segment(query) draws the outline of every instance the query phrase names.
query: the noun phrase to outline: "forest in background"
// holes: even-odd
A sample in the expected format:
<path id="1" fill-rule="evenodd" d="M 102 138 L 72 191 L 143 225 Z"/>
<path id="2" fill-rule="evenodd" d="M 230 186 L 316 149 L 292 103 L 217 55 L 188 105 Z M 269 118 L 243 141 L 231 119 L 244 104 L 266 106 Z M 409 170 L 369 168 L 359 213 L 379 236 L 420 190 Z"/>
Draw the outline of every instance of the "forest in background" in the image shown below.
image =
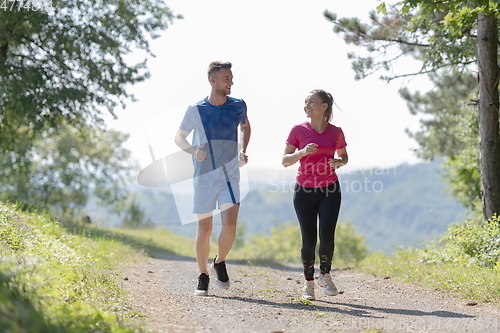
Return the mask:
<path id="1" fill-rule="evenodd" d="M 466 209 L 447 192 L 445 183 L 441 176 L 440 161 L 433 161 L 411 165 L 405 164 L 388 168 L 359 170 L 339 175 L 341 183 L 343 198 L 339 223 L 349 221 L 356 227 L 356 231 L 364 236 L 370 250 L 390 253 L 398 247 L 411 247 L 420 245 L 425 241 L 443 234 L 450 223 L 463 221 Z M 272 227 L 296 220 L 292 199 L 293 177 L 280 179 L 269 171 L 269 180 L 265 181 L 261 173 L 258 180 L 253 180 L 250 173 L 249 192 L 242 202 L 239 217 L 240 227 L 246 239 L 257 234 L 268 235 Z M 166 188 L 148 188 L 133 184 L 130 191 L 135 193 L 137 202 L 145 213 L 145 226 L 166 229 L 183 236 L 195 237 L 196 223 L 182 225 L 178 214 L 173 195 Z M 95 205 L 89 205 L 85 211 L 93 212 L 92 218 L 95 222 L 107 226 L 121 226 L 122 220 Z M 217 216 L 214 220 L 217 229 L 219 221 Z"/>
<path id="2" fill-rule="evenodd" d="M 66 12 L 50 11 L 0 13 L 5 38 L 0 40 L 0 147 L 0 157 L 3 167 L 0 172 L 0 200 L 20 204 L 25 208 L 50 212 L 63 222 L 84 218 L 89 214 L 94 222 L 110 225 L 115 222 L 95 209 L 82 210 L 92 202 L 118 215 L 116 219 L 126 227 L 155 226 L 180 229 L 185 234 L 194 235 L 192 226 L 177 228 L 179 221 L 171 194 L 161 190 L 151 191 L 128 186 L 134 177 L 132 153 L 123 147 L 130 135 L 105 128 L 103 114 L 106 110 L 117 117 L 114 110 L 135 98 L 126 91 L 126 85 L 142 82 L 150 77 L 145 61 L 128 66 L 123 57 L 131 52 L 131 44 L 153 57 L 148 38 L 154 39 L 174 21 L 182 18 L 162 3 L 130 3 L 122 8 L 105 7 L 105 19 L 69 1 Z M 454 198 L 483 221 L 500 210 L 499 179 L 500 134 L 498 118 L 498 79 L 490 80 L 489 74 L 498 72 L 498 49 L 496 41 L 490 50 L 481 42 L 498 40 L 497 4 L 490 5 L 464 2 L 447 2 L 445 8 L 433 2 L 421 2 L 421 9 L 413 1 L 404 1 L 398 6 L 387 6 L 383 3 L 369 15 L 368 24 L 357 18 L 342 18 L 327 10 L 322 14 L 332 24 L 333 32 L 358 50 L 348 53 L 357 80 L 380 71 L 386 81 L 413 75 L 427 75 L 431 83 L 430 90 L 419 92 L 403 86 L 400 92 L 410 113 L 421 117 L 421 129 L 408 133 L 418 144 L 415 154 L 424 160 L 442 159 L 444 175 Z M 440 179 L 425 180 L 412 178 L 416 170 L 405 176 L 406 166 L 399 166 L 394 174 L 374 173 L 342 176 L 346 186 L 340 221 L 351 221 L 365 236 L 372 250 L 392 251 L 395 244 L 406 246 L 419 242 L 460 218 L 461 205 L 447 211 L 446 193 Z M 245 229 L 247 236 L 266 232 L 271 226 L 296 219 L 291 204 L 291 191 L 281 193 L 252 183 L 250 193 L 242 206 L 240 231 Z M 409 56 L 422 63 L 422 69 L 415 73 L 395 73 L 391 65 L 402 56 Z M 94 39 L 95 30 L 110 38 Z M 485 87 L 496 94 L 487 101 Z M 387 59 L 387 49 L 400 56 Z M 107 20 L 115 16 L 120 20 Z M 14 37 L 9 31 L 17 31 Z"/>

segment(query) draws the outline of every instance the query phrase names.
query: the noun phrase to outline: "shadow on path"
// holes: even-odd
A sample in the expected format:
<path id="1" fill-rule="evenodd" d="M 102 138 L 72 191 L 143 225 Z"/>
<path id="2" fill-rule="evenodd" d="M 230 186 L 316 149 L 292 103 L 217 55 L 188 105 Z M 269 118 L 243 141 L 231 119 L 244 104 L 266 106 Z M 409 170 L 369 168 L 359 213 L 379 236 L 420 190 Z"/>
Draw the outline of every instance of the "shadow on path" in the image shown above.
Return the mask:
<path id="1" fill-rule="evenodd" d="M 434 311 L 428 312 L 417 310 L 413 310 L 393 308 L 380 308 L 374 307 L 355 304 L 332 302 L 324 301 L 325 303 L 329 303 L 333 305 L 340 305 L 368 311 L 375 311 L 394 314 L 413 316 L 434 316 L 442 318 L 472 318 L 476 316 L 467 315 L 459 313 L 447 311 Z"/>
<path id="2" fill-rule="evenodd" d="M 279 308 L 297 309 L 318 312 L 328 312 L 367 318 L 378 318 L 382 319 L 386 316 L 376 314 L 377 312 L 381 314 L 385 313 L 419 317 L 428 316 L 433 316 L 443 318 L 473 318 L 474 316 L 448 311 L 437 311 L 427 312 L 418 310 L 386 308 L 366 306 L 353 304 L 324 301 L 315 301 L 311 304 L 304 304 L 299 302 L 281 303 L 258 299 L 235 296 L 237 297 L 217 296 L 215 295 L 210 297 L 225 299 L 229 301 L 234 301 L 254 303 L 261 305 L 267 305 Z M 326 303 L 330 306 L 316 304 L 318 302 Z M 349 309 L 342 309 L 334 306 L 342 306 Z"/>

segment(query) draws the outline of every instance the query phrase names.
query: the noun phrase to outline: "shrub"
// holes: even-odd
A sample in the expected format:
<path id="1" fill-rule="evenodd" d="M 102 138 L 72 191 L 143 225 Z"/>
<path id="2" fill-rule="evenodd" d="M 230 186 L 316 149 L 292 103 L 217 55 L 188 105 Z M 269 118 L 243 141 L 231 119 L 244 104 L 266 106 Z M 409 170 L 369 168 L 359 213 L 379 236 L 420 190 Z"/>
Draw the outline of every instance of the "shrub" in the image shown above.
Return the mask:
<path id="1" fill-rule="evenodd" d="M 260 235 L 251 237 L 242 249 L 245 257 L 260 261 L 288 263 L 301 263 L 300 256 L 301 240 L 300 229 L 297 222 L 289 222 L 273 227 L 269 236 Z M 369 253 L 363 236 L 355 234 L 355 227 L 349 222 L 337 224 L 335 240 L 335 244 L 334 264 L 340 266 L 346 266 L 354 264 L 362 259 Z"/>
<path id="2" fill-rule="evenodd" d="M 471 265 L 492 268 L 499 264 L 500 258 L 500 216 L 493 216 L 488 221 L 479 223 L 468 221 L 462 224 L 449 227 L 448 232 L 440 241 L 444 244 L 444 248 L 428 250 L 422 259 L 426 262 L 441 261 L 454 263 L 464 265 Z"/>

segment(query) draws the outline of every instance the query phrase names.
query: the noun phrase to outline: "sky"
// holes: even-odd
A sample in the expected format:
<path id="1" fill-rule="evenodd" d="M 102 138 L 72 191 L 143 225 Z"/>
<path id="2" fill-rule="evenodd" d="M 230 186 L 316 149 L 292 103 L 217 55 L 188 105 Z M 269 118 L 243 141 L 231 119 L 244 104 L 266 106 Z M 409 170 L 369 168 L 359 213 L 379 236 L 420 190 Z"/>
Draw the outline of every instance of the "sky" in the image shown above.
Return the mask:
<path id="1" fill-rule="evenodd" d="M 252 135 L 247 152 L 249 159 L 248 168 L 282 168 L 281 161 L 286 139 L 293 125 L 307 121 L 303 108 L 304 99 L 312 89 L 319 88 L 331 92 L 339 109 L 334 108 L 333 124 L 342 128 L 346 138 L 349 161 L 346 170 L 386 167 L 419 161 L 411 150 L 418 146 L 405 132 L 406 127 L 413 131 L 419 128 L 419 120 L 410 114 L 405 103 L 398 95 L 398 89 L 406 87 L 423 91 L 430 88 L 421 80 L 395 80 L 389 84 L 379 79 L 380 73 L 356 82 L 347 52 L 363 50 L 346 45 L 342 39 L 332 31 L 333 25 L 322 16 L 325 8 L 341 17 L 366 17 L 380 2 L 376 0 L 341 1 L 335 0 L 287 1 L 165 0 L 166 4 L 177 14 L 183 15 L 184 19 L 176 21 L 155 40 L 150 43 L 156 58 L 147 57 L 151 78 L 128 89 L 139 100 L 135 102 L 128 101 L 126 110 L 116 110 L 118 120 L 107 119 L 108 127 L 132 134 L 127 146 L 143 167 L 152 162 L 150 144 L 156 159 L 178 151 L 174 138 L 187 106 L 209 96 L 210 88 L 206 75 L 208 64 L 213 60 L 229 61 L 233 63 L 234 84 L 231 95 L 246 100 Z M 399 64 L 402 71 L 413 71 L 417 62 L 406 61 Z M 146 55 L 142 52 L 136 52 L 127 58 L 132 62 L 142 60 Z"/>

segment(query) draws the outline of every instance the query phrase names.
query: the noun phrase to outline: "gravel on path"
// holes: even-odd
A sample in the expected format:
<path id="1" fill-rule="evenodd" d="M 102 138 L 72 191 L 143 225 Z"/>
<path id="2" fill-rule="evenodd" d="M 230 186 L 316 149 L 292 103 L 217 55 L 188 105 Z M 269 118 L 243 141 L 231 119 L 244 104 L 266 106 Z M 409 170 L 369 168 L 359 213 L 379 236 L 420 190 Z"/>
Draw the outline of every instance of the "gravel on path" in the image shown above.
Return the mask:
<path id="1" fill-rule="evenodd" d="M 126 270 L 122 286 L 130 292 L 130 309 L 144 316 L 140 323 L 154 332 L 284 332 L 434 332 L 500 332 L 500 307 L 478 301 L 467 300 L 447 291 L 428 289 L 412 284 L 400 282 L 389 278 L 379 278 L 347 269 L 332 270 L 332 276 L 336 285 L 343 293 L 336 296 L 325 296 L 320 287 L 316 287 L 316 300 L 311 302 L 300 301 L 303 277 L 300 265 L 291 265 L 276 267 L 263 267 L 226 262 L 232 286 L 226 291 L 215 286 L 215 277 L 211 276 L 209 296 L 193 296 L 197 282 L 197 266 L 194 258 L 171 256 L 162 259 L 154 259 L 134 264 Z"/>

